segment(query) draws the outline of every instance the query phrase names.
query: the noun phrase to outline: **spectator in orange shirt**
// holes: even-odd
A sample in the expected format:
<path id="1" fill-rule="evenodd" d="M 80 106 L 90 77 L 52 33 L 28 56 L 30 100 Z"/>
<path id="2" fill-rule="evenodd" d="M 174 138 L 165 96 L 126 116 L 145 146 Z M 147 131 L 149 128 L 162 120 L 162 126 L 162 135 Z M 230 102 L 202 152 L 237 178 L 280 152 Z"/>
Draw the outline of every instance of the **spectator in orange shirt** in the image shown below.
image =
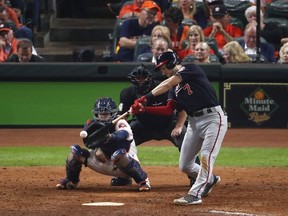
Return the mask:
<path id="1" fill-rule="evenodd" d="M 0 24 L 0 62 L 4 62 L 7 58 L 13 54 L 17 54 L 17 42 L 18 42 L 14 37 L 13 30 L 12 30 L 10 25 L 8 24 Z"/>
<path id="2" fill-rule="evenodd" d="M 146 0 L 133 0 L 133 4 L 127 4 L 122 7 L 117 18 L 120 19 L 129 18 L 135 16 L 139 17 L 142 5 Z M 162 16 L 160 7 L 157 4 L 157 6 L 159 9 L 155 18 L 155 22 L 159 21 L 160 23 L 162 20 Z"/>
<path id="3" fill-rule="evenodd" d="M 147 1 L 142 4 L 140 16 L 136 19 L 129 19 L 124 22 L 121 29 L 120 36 L 119 44 L 120 48 L 117 54 L 114 58 L 116 61 L 123 62 L 129 62 L 133 61 L 134 53 L 134 51 L 138 38 L 145 36 L 151 36 L 152 31 L 155 26 L 160 23 L 156 22 L 155 21 L 155 17 L 159 8 L 155 2 L 151 1 Z"/>
<path id="4" fill-rule="evenodd" d="M 180 61 L 182 61 L 183 60 L 185 56 L 195 54 L 195 48 L 197 43 L 200 42 L 205 42 L 205 37 L 203 31 L 201 27 L 197 25 L 192 25 L 190 28 L 186 39 L 188 43 L 187 47 L 183 50 L 179 51 L 178 54 Z M 210 54 L 214 54 L 214 52 L 211 48 L 209 51 Z"/>
<path id="5" fill-rule="evenodd" d="M 223 50 L 223 46 L 227 43 L 231 41 L 236 37 L 240 37 L 243 36 L 243 32 L 240 27 L 235 26 L 229 23 L 230 16 L 228 13 L 227 8 L 223 5 L 217 5 L 212 8 L 211 13 L 212 25 L 209 26 L 204 29 L 204 35 L 207 37 L 214 38 L 217 42 L 218 48 Z"/>
<path id="6" fill-rule="evenodd" d="M 31 40 L 32 42 L 33 38 L 33 34 L 31 29 L 27 27 L 20 23 L 16 13 L 13 9 L 7 6 L 4 0 L 0 0 L 0 21 L 2 18 L 2 24 L 3 22 L 4 24 L 3 19 L 6 20 L 8 19 L 12 21 L 16 25 L 17 31 L 15 31 L 15 37 L 18 38 L 27 38 Z"/>
<path id="7" fill-rule="evenodd" d="M 141 8 L 142 5 L 145 0 L 133 0 L 133 2 L 134 3 L 130 4 L 123 5 L 121 9 L 117 18 L 120 19 L 128 18 L 131 17 L 135 16 L 139 16 Z"/>
<path id="8" fill-rule="evenodd" d="M 124 4 L 132 0 L 117 0 L 120 2 L 114 3 L 107 3 L 107 6 L 111 13 L 115 14 L 113 15 L 118 15 L 120 11 Z M 162 12 L 169 8 L 171 6 L 171 2 L 166 0 L 154 0 L 155 4 L 156 2 L 157 4 L 160 8 Z"/>
<path id="9" fill-rule="evenodd" d="M 176 7 L 171 7 L 167 10 L 166 10 L 164 14 L 165 24 L 169 29 L 170 30 L 170 34 L 172 45 L 172 49 L 178 54 L 179 51 L 183 49 L 184 49 L 183 44 L 184 41 L 187 37 L 189 30 L 189 26 L 184 26 L 183 27 L 182 22 L 184 18 L 181 9 L 180 9 Z"/>
<path id="10" fill-rule="evenodd" d="M 17 54 L 17 46 L 18 40 L 14 37 L 13 28 L 10 24 L 4 23 L 6 24 L 0 24 L 0 62 L 3 62 L 12 55 L 15 54 Z M 32 47 L 32 52 L 34 55 L 38 55 L 33 45 Z"/>

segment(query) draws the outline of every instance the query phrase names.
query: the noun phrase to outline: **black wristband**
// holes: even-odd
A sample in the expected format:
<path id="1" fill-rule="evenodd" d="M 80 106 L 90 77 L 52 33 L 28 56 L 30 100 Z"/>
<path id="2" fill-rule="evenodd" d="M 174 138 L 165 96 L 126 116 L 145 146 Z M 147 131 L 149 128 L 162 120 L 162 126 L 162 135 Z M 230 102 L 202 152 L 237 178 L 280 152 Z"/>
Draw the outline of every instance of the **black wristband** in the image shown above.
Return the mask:
<path id="1" fill-rule="evenodd" d="M 149 92 L 149 93 L 145 95 L 145 96 L 147 100 L 147 101 L 152 100 L 155 96 L 151 93 L 153 92 Z"/>

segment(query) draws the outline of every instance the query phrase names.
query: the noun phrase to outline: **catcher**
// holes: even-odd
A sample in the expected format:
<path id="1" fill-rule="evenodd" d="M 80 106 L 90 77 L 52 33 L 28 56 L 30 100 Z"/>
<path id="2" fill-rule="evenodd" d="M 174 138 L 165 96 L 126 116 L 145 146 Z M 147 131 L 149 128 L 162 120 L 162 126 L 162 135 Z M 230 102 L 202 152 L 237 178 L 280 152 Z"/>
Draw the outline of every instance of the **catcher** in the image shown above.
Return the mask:
<path id="1" fill-rule="evenodd" d="M 106 97 L 102 97 L 96 100 L 93 111 L 92 110 L 94 118 L 91 120 L 89 119 L 86 123 L 83 130 L 87 132 L 87 137 L 83 139 L 84 145 L 89 149 L 82 148 L 78 145 L 72 145 L 66 163 L 66 178 L 60 180 L 56 187 L 58 189 L 72 189 L 77 188 L 80 178 L 80 174 L 83 164 L 93 170 L 101 174 L 126 178 L 132 178 L 139 185 L 139 191 L 149 191 L 151 188 L 147 173 L 142 170 L 137 154 L 137 150 L 133 138 L 132 130 L 126 120 L 122 119 L 116 122 L 112 122 L 117 116 L 117 107 L 113 99 Z"/>

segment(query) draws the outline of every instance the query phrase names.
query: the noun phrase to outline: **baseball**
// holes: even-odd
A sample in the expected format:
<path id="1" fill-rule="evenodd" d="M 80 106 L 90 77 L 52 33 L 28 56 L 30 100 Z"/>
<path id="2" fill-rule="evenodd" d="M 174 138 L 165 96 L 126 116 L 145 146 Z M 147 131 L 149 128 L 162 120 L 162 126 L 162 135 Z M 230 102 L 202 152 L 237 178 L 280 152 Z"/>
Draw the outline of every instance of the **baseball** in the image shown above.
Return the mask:
<path id="1" fill-rule="evenodd" d="M 83 131 L 80 132 L 80 136 L 81 138 L 85 138 L 89 135 L 88 134 L 87 132 L 83 130 Z"/>

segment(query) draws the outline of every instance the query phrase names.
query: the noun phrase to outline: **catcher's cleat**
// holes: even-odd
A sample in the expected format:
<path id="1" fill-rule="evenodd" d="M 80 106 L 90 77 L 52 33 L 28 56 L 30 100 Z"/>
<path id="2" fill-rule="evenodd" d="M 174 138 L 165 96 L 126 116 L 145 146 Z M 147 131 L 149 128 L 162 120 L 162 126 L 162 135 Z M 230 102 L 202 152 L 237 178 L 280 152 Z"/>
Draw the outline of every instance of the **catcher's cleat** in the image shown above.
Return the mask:
<path id="1" fill-rule="evenodd" d="M 174 199 L 173 203 L 177 205 L 190 205 L 201 204 L 202 202 L 201 198 L 199 198 L 189 194 L 187 194 L 187 195 L 178 199 Z"/>
<path id="2" fill-rule="evenodd" d="M 123 178 L 119 177 L 115 177 L 113 178 L 112 178 L 110 183 L 112 187 L 113 186 L 127 186 L 132 184 L 132 182 L 131 178 Z"/>
<path id="3" fill-rule="evenodd" d="M 214 179 L 212 183 L 207 183 L 203 192 L 202 193 L 201 197 L 205 197 L 208 196 L 209 193 L 211 193 L 213 186 L 214 186 L 220 183 L 221 181 L 221 180 L 220 176 L 215 176 L 214 174 L 213 178 L 214 176 Z"/>
<path id="4" fill-rule="evenodd" d="M 142 192 L 150 191 L 151 189 L 151 187 L 149 179 L 148 178 L 143 182 L 139 183 L 139 191 Z"/>
<path id="5" fill-rule="evenodd" d="M 77 188 L 78 184 L 79 183 L 73 183 L 67 179 L 65 178 L 66 179 L 61 179 L 57 185 L 56 184 L 56 189 L 73 189 Z"/>

